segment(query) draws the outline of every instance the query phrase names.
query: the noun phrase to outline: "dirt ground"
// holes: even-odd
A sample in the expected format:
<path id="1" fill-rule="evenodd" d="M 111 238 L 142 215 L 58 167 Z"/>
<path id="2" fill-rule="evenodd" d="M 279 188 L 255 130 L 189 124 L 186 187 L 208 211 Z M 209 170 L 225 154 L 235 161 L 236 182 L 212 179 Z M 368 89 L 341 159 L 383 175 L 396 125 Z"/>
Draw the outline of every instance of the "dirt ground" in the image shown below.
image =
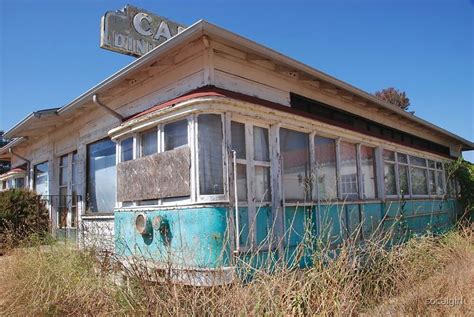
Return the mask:
<path id="1" fill-rule="evenodd" d="M 378 315 L 379 316 L 420 315 L 433 316 L 474 316 L 474 253 L 470 257 L 449 265 L 444 271 L 434 275 L 423 283 L 415 285 L 400 296 L 393 298 L 366 314 L 368 316 Z"/>

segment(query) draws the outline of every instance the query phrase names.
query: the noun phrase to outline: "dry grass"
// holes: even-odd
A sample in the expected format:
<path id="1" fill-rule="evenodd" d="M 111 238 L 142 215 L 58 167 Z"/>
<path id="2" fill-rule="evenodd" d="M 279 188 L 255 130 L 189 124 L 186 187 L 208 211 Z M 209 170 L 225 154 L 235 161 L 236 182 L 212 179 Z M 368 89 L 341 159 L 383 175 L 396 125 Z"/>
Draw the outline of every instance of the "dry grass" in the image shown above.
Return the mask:
<path id="1" fill-rule="evenodd" d="M 467 228 L 450 232 L 440 237 L 430 236 L 412 239 L 408 243 L 387 249 L 385 239 L 376 239 L 366 242 L 362 249 L 348 242 L 341 246 L 338 257 L 331 256 L 331 251 L 324 248 L 314 254 L 315 266 L 305 270 L 292 270 L 276 265 L 272 274 L 260 269 L 255 272 L 252 281 L 245 283 L 238 280 L 227 286 L 199 287 L 184 286 L 167 282 L 157 283 L 149 282 L 138 268 L 127 272 L 125 282 L 119 285 L 113 281 L 114 271 L 94 254 L 59 245 L 51 246 L 48 251 L 32 248 L 17 250 L 0 265 L 0 315 L 319 315 L 390 314 L 394 315 L 419 314 L 455 314 L 468 315 L 472 309 L 474 274 L 474 237 L 472 229 Z M 458 305 L 443 305 L 442 300 L 453 300 L 461 298 L 465 301 Z"/>

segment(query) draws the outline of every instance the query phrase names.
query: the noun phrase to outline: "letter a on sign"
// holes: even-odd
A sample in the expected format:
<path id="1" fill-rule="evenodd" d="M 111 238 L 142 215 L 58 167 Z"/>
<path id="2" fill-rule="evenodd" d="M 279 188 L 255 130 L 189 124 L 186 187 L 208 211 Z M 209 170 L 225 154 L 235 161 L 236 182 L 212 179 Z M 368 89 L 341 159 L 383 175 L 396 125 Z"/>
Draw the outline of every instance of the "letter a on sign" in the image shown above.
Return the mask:
<path id="1" fill-rule="evenodd" d="M 159 26 L 158 30 L 154 37 L 155 40 L 159 40 L 161 38 L 159 37 L 163 37 L 167 40 L 171 38 L 171 34 L 168 26 L 166 22 L 164 21 L 162 21 Z"/>

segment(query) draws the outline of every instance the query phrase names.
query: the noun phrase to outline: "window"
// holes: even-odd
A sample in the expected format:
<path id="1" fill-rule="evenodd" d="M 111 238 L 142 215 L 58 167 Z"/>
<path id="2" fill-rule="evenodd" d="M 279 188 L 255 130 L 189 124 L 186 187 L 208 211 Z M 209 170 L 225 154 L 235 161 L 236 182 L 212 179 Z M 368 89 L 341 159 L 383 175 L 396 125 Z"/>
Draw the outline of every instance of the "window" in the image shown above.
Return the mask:
<path id="1" fill-rule="evenodd" d="M 109 139 L 105 139 L 88 145 L 87 148 L 87 204 L 89 210 L 94 213 L 112 213 L 115 205 L 116 197 L 116 148 L 114 143 Z"/>
<path id="2" fill-rule="evenodd" d="M 223 175 L 223 154 L 222 143 L 223 139 L 222 122 L 221 116 L 216 114 L 203 114 L 198 116 L 198 143 L 199 163 L 200 195 L 207 195 L 224 194 Z"/>
<path id="3" fill-rule="evenodd" d="M 78 153 L 76 151 L 72 153 L 72 159 L 71 182 L 71 227 L 76 227 L 77 223 L 77 219 L 78 201 L 77 192 L 78 176 L 77 178 L 78 173 L 79 163 L 78 157 Z"/>
<path id="4" fill-rule="evenodd" d="M 184 120 L 182 120 L 167 124 L 164 127 L 164 150 L 166 151 L 181 147 L 188 144 L 188 122 L 185 118 Z"/>
<path id="5" fill-rule="evenodd" d="M 133 160 L 133 146 L 134 142 L 133 141 L 133 137 L 130 137 L 122 141 L 121 142 L 121 162 L 125 162 L 131 160 Z"/>
<path id="6" fill-rule="evenodd" d="M 236 152 L 236 173 L 235 177 L 237 177 L 237 192 L 238 200 L 243 202 L 247 202 L 247 165 L 246 156 L 245 125 L 242 123 L 232 121 L 231 124 L 231 149 Z"/>
<path id="7" fill-rule="evenodd" d="M 410 164 L 410 168 L 412 188 L 412 195 L 426 195 L 428 194 L 426 160 L 420 157 L 410 156 L 409 158 Z"/>
<path id="8" fill-rule="evenodd" d="M 271 201 L 270 168 L 269 142 L 268 135 L 268 129 L 262 127 L 254 126 L 253 129 L 253 140 L 254 160 L 253 160 L 255 180 L 254 196 L 254 200 L 258 202 L 266 202 Z"/>
<path id="9" fill-rule="evenodd" d="M 318 196 L 319 200 L 329 200 L 337 198 L 337 185 L 336 162 L 336 144 L 334 139 L 327 138 L 319 136 L 315 136 L 315 150 L 316 162 L 315 171 L 317 180 Z"/>
<path id="10" fill-rule="evenodd" d="M 362 194 L 364 199 L 370 199 L 376 197 L 376 183 L 375 162 L 374 164 L 375 158 L 375 149 L 373 148 L 361 145 L 360 148 L 360 168 L 361 166 L 360 176 L 362 180 Z"/>
<path id="11" fill-rule="evenodd" d="M 34 166 L 34 189 L 38 195 L 42 195 L 44 196 L 48 195 L 49 191 L 49 187 L 48 180 L 49 179 L 48 172 L 48 162 L 43 162 L 45 163 L 41 163 Z"/>
<path id="12" fill-rule="evenodd" d="M 385 193 L 388 197 L 389 196 L 397 195 L 397 188 L 396 184 L 395 153 L 392 151 L 384 150 L 383 152 L 384 166 L 384 173 L 385 189 Z"/>
<path id="13" fill-rule="evenodd" d="M 340 143 L 340 158 L 341 166 L 340 164 L 341 185 L 342 199 L 358 199 L 358 188 L 357 165 L 357 158 L 356 145 L 342 141 Z"/>
<path id="14" fill-rule="evenodd" d="M 398 153 L 396 153 L 398 169 L 398 170 L 399 192 L 400 196 L 410 196 L 409 183 L 408 158 L 406 154 Z"/>
<path id="15" fill-rule="evenodd" d="M 59 172 L 59 196 L 58 217 L 57 221 L 58 225 L 58 228 L 67 228 L 68 202 L 68 155 L 64 155 L 60 157 Z"/>
<path id="16" fill-rule="evenodd" d="M 24 188 L 25 186 L 25 178 L 21 177 L 19 178 L 15 178 L 15 188 Z"/>
<path id="17" fill-rule="evenodd" d="M 142 157 L 157 153 L 158 149 L 158 141 L 157 143 L 158 137 L 157 131 L 158 130 L 154 129 L 150 131 L 147 131 L 141 134 L 141 155 Z"/>
<path id="18" fill-rule="evenodd" d="M 283 176 L 282 174 L 285 200 L 303 201 L 311 197 L 311 185 L 309 161 L 309 136 L 308 134 L 282 128 L 280 131 L 280 149 L 283 161 Z"/>

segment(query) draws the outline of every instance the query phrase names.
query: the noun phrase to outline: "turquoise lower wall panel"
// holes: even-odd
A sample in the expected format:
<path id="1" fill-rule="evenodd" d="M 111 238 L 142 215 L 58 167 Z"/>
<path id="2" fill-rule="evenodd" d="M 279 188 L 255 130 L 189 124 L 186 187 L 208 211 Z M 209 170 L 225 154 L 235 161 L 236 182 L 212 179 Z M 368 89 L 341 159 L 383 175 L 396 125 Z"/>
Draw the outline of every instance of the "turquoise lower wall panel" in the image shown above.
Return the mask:
<path id="1" fill-rule="evenodd" d="M 258 209 L 254 219 L 249 219 L 247 207 L 239 208 L 239 233 L 240 245 L 243 251 L 236 257 L 230 254 L 232 241 L 229 235 L 228 225 L 230 217 L 234 210 L 228 207 L 187 208 L 168 210 L 130 211 L 116 211 L 115 216 L 115 247 L 117 255 L 142 257 L 151 260 L 185 267 L 216 268 L 223 266 L 239 266 L 244 263 L 246 267 L 270 267 L 281 261 L 291 267 L 307 267 L 312 265 L 314 253 L 322 246 L 336 249 L 344 239 L 351 238 L 360 241 L 371 238 L 374 233 L 386 234 L 390 232 L 395 240 L 415 234 L 421 234 L 428 231 L 438 233 L 449 230 L 455 222 L 459 204 L 453 200 L 415 200 L 413 201 L 396 201 L 317 205 L 292 207 L 288 206 L 284 209 L 284 237 L 276 236 L 275 216 L 271 207 L 265 206 Z M 150 221 L 151 230 L 149 235 L 140 235 L 135 228 L 135 218 L 140 213 L 144 213 Z M 283 249 L 268 244 L 273 235 L 278 240 L 282 238 L 285 244 Z M 252 240 L 256 242 L 254 247 L 250 248 Z"/>
<path id="2" fill-rule="evenodd" d="M 205 208 L 146 211 L 115 211 L 115 246 L 117 254 L 123 256 L 136 256 L 149 260 L 181 266 L 204 268 L 211 268 L 227 265 L 229 256 L 228 252 L 229 240 L 227 227 L 228 209 L 220 206 L 220 208 Z M 150 234 L 142 236 L 135 228 L 135 217 L 141 213 L 145 214 L 151 227 Z"/>

